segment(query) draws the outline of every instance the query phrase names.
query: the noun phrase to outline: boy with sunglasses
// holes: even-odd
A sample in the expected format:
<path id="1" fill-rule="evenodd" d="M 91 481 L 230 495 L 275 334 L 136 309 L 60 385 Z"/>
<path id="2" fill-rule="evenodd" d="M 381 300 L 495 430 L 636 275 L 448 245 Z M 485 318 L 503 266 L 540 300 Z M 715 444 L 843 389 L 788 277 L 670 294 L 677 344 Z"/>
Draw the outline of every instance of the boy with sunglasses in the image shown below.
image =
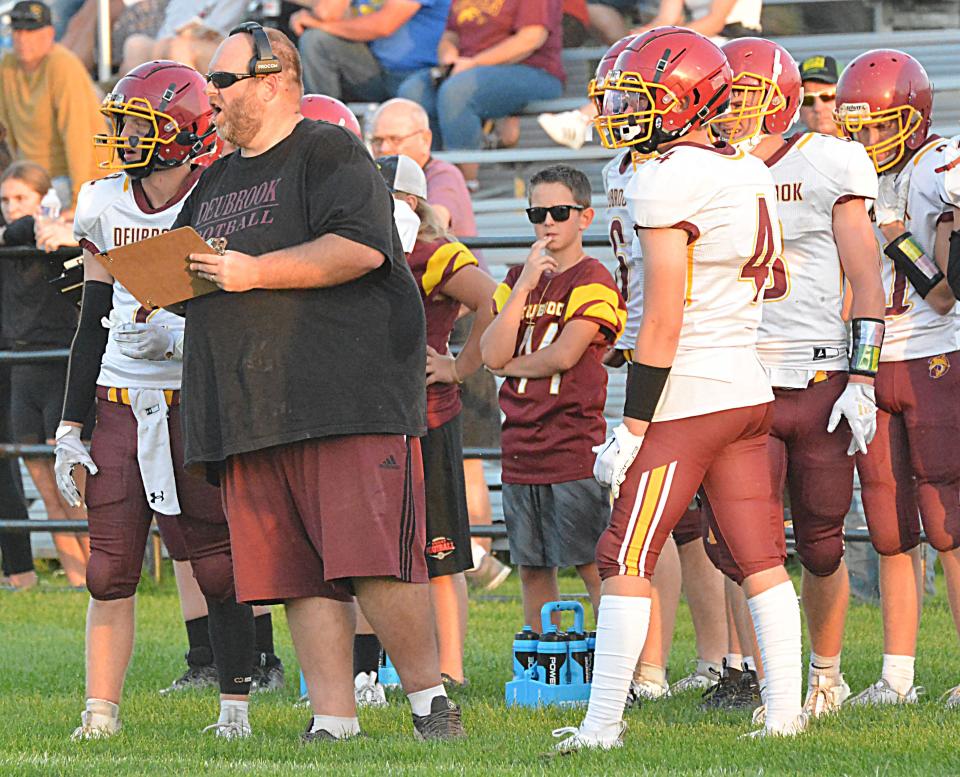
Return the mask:
<path id="1" fill-rule="evenodd" d="M 528 216 L 538 236 L 524 265 L 511 268 L 492 299 L 496 316 L 480 341 L 483 359 L 490 371 L 504 379 L 499 400 L 505 416 L 502 438 L 503 504 L 512 559 L 519 565 L 526 623 L 537 625 L 542 604 L 559 598 L 557 567 L 575 566 L 586 585 L 595 609 L 598 605 L 600 581 L 595 562 L 595 546 L 609 519 L 609 493 L 592 477 L 593 446 L 603 442 L 606 426 L 603 415 L 607 377 L 602 362 L 605 351 L 621 334 L 626 316 L 625 304 L 611 275 L 598 260 L 584 255 L 581 237 L 593 220 L 590 184 L 584 173 L 560 164 L 541 171 L 530 180 Z"/>

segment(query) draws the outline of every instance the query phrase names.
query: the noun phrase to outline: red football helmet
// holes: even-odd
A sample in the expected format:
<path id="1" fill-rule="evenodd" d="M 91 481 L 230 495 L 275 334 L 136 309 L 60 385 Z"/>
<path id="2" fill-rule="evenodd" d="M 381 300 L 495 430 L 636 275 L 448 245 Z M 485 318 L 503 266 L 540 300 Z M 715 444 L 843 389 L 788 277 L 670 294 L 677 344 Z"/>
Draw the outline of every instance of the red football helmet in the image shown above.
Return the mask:
<path id="1" fill-rule="evenodd" d="M 616 61 L 619 56 L 636 36 L 628 35 L 615 42 L 605 53 L 599 62 L 593 79 L 588 83 L 588 97 L 596 106 L 598 115 L 602 113 L 604 88 L 607 76 L 613 68 Z"/>
<path id="2" fill-rule="evenodd" d="M 594 121 L 603 145 L 608 148 L 621 148 L 631 146 L 644 153 L 650 153 L 664 143 L 674 140 L 701 126 L 726 109 L 730 95 L 732 72 L 723 52 L 708 39 L 690 30 L 677 27 L 659 27 L 635 38 L 618 57 L 606 80 L 602 114 Z"/>
<path id="3" fill-rule="evenodd" d="M 157 168 L 172 168 L 211 153 L 217 144 L 212 110 L 205 92 L 205 79 L 194 69 L 174 61 L 151 61 L 136 67 L 120 80 L 104 100 L 100 110 L 111 121 L 112 133 L 95 135 L 94 144 L 112 149 L 111 160 L 100 164 L 101 168 L 126 170 L 133 177 L 145 177 Z M 121 132 L 127 117 L 142 119 L 151 125 L 152 133 L 142 136 L 122 136 Z"/>
<path id="4" fill-rule="evenodd" d="M 893 49 L 879 49 L 864 53 L 849 63 L 841 75 L 837 87 L 835 121 L 845 135 L 861 142 L 870 156 L 878 173 L 892 168 L 902 160 L 908 149 L 915 151 L 925 143 L 930 127 L 933 97 L 933 90 L 926 72 L 920 63 L 909 54 Z"/>
<path id="5" fill-rule="evenodd" d="M 344 103 L 337 99 L 328 96 L 317 94 L 305 94 L 301 100 L 300 111 L 307 119 L 323 121 L 343 127 L 353 133 L 362 140 L 362 133 L 360 125 L 356 117 Z"/>
<path id="6" fill-rule="evenodd" d="M 773 41 L 754 37 L 747 37 L 729 41 L 721 48 L 734 72 L 730 106 L 726 112 L 711 122 L 711 132 L 730 142 L 740 142 L 764 134 L 780 134 L 786 132 L 798 118 L 803 94 L 802 81 L 798 65 L 786 49 Z"/>

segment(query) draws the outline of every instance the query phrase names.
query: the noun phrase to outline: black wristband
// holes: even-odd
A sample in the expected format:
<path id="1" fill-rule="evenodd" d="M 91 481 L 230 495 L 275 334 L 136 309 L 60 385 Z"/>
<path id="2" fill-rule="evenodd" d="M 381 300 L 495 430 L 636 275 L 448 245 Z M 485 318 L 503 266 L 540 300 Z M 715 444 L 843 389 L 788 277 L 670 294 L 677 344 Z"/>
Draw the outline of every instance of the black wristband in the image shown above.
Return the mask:
<path id="1" fill-rule="evenodd" d="M 954 231 L 950 234 L 947 277 L 948 283 L 955 297 L 960 298 L 960 232 Z"/>
<path id="2" fill-rule="evenodd" d="M 661 396 L 671 369 L 670 367 L 655 367 L 639 363 L 631 362 L 628 367 L 624 416 L 641 421 L 651 421 Z"/>
<path id="3" fill-rule="evenodd" d="M 100 322 L 102 318 L 109 315 L 112 307 L 112 284 L 99 281 L 86 281 L 84 284 L 79 324 L 71 346 L 62 416 L 63 420 L 84 423 L 94 400 L 97 380 L 109 333 Z"/>
<path id="4" fill-rule="evenodd" d="M 886 323 L 882 319 L 866 318 L 854 318 L 851 323 L 851 350 L 849 362 L 849 374 L 870 377 L 875 377 L 879 367 L 879 361 Z"/>
<path id="5" fill-rule="evenodd" d="M 945 277 L 932 258 L 927 256 L 908 231 L 893 240 L 884 248 L 884 252 L 894 263 L 895 267 L 903 272 L 922 298 L 926 297 L 929 292 Z"/>

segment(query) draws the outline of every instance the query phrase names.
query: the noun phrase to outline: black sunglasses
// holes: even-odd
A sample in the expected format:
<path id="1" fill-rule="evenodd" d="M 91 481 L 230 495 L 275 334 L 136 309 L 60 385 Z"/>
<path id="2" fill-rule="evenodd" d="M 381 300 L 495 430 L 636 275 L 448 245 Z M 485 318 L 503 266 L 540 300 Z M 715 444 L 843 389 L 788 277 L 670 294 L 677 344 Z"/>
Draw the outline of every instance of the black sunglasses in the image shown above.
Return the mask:
<path id="1" fill-rule="evenodd" d="M 526 209 L 526 213 L 530 222 L 534 224 L 539 224 L 544 222 L 548 211 L 554 222 L 563 222 L 569 219 L 571 210 L 583 211 L 585 206 L 569 205 L 557 205 L 550 207 L 530 207 Z"/>
<path id="2" fill-rule="evenodd" d="M 226 89 L 241 80 L 258 77 L 259 74 L 244 74 L 221 71 L 204 74 L 204 78 L 207 83 L 211 83 L 219 90 Z"/>

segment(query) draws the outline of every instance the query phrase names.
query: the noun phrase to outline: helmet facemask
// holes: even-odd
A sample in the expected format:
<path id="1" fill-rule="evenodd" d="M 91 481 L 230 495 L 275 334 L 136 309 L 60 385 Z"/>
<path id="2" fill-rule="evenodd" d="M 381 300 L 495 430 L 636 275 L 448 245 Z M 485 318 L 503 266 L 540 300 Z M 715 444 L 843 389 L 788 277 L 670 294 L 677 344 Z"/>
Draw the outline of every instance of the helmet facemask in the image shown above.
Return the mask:
<path id="1" fill-rule="evenodd" d="M 909 140 L 917 131 L 922 129 L 924 122 L 923 114 L 911 105 L 902 105 L 883 110 L 872 111 L 868 102 L 840 104 L 834 112 L 834 120 L 845 136 L 855 140 L 863 145 L 871 159 L 877 172 L 881 173 L 894 167 L 904 158 Z M 892 133 L 869 145 L 857 136 L 870 127 L 876 127 L 878 132 L 892 127 Z"/>
<path id="2" fill-rule="evenodd" d="M 610 71 L 603 93 L 603 110 L 594 122 L 602 143 L 606 148 L 617 149 L 631 146 L 644 153 L 654 152 L 660 144 L 671 139 L 673 135 L 662 130 L 663 117 L 681 105 L 671 90 L 662 85 L 645 81 L 638 73 Z"/>

